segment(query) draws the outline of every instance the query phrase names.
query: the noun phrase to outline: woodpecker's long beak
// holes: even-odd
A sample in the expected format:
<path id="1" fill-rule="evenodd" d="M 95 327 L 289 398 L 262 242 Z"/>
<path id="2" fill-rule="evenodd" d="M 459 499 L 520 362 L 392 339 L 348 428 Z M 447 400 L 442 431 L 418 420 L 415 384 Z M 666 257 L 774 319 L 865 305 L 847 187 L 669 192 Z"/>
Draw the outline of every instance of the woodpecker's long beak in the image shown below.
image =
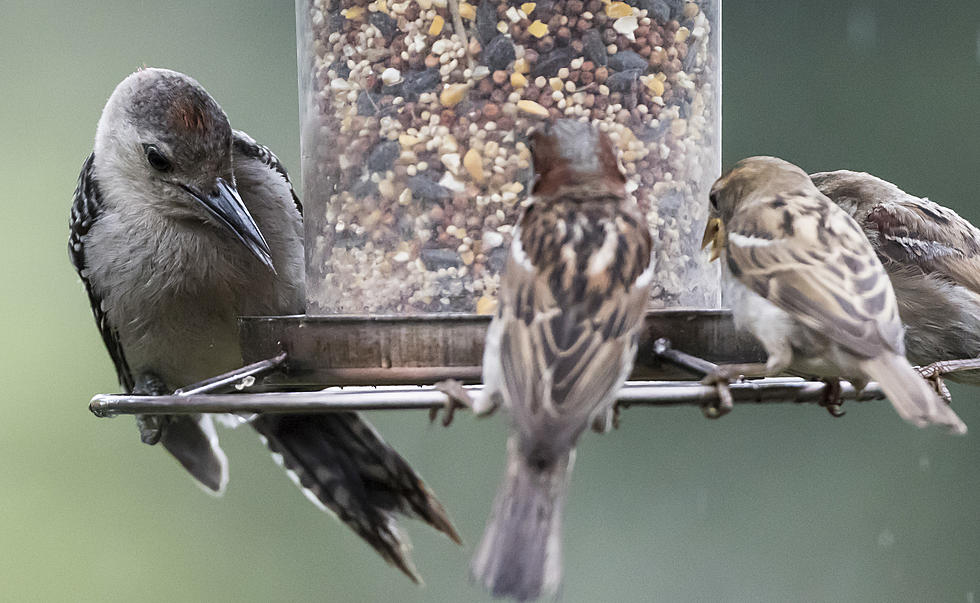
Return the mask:
<path id="1" fill-rule="evenodd" d="M 725 237 L 724 225 L 720 218 L 715 217 L 708 220 L 703 236 L 701 246 L 702 250 L 710 244 L 712 245 L 711 255 L 709 261 L 714 261 L 720 256 L 721 250 L 724 244 L 724 235 Z"/>
<path id="2" fill-rule="evenodd" d="M 227 229 L 231 231 L 248 250 L 274 273 L 276 272 L 272 261 L 270 248 L 254 220 L 248 211 L 236 189 L 219 176 L 212 192 L 205 195 L 189 187 L 185 187 L 192 195 L 209 213 L 220 221 Z"/>

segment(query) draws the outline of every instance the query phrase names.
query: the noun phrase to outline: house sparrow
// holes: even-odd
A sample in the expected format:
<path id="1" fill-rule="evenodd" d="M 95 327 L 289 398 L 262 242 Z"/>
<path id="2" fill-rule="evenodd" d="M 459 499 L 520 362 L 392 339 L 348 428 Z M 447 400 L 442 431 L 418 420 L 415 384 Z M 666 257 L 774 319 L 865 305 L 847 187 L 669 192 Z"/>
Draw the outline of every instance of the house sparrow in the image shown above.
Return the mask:
<path id="1" fill-rule="evenodd" d="M 926 199 L 907 194 L 896 186 L 869 174 L 841 170 L 814 174 L 810 177 L 821 192 L 846 211 L 860 224 L 889 276 L 897 298 L 899 314 L 906 327 L 905 344 L 909 361 L 923 366 L 921 372 L 929 374 L 938 392 L 945 397 L 948 393 L 941 381 L 942 361 L 980 358 L 980 230 L 951 210 Z M 980 384 L 980 370 L 949 373 L 948 379 L 973 385 Z"/>
<path id="2" fill-rule="evenodd" d="M 732 307 L 736 325 L 753 333 L 767 351 L 768 359 L 760 373 L 773 376 L 788 369 L 802 374 L 849 380 L 860 390 L 871 378 L 878 381 L 900 417 L 918 426 L 941 425 L 953 433 L 965 433 L 966 427 L 904 357 L 903 329 L 889 278 L 857 223 L 817 190 L 803 169 L 771 156 L 744 159 L 714 183 L 710 195 L 710 213 L 702 244 L 713 243 L 712 259 L 722 256 L 724 277 L 733 283 Z"/>
<path id="3" fill-rule="evenodd" d="M 637 334 L 644 319 L 652 276 L 651 257 L 652 241 L 645 219 L 627 192 L 612 140 L 586 123 L 561 119 L 531 134 L 535 174 L 530 201 L 516 228 L 499 293 L 499 305 L 487 334 L 483 366 L 484 397 L 474 405 L 476 413 L 485 413 L 502 404 L 509 412 L 512 433 L 507 443 L 507 472 L 496 496 L 487 528 L 471 564 L 472 573 L 493 595 L 525 600 L 556 593 L 561 581 L 561 526 L 563 507 L 578 437 L 591 423 L 611 415 L 616 393 L 631 371 L 637 347 Z"/>

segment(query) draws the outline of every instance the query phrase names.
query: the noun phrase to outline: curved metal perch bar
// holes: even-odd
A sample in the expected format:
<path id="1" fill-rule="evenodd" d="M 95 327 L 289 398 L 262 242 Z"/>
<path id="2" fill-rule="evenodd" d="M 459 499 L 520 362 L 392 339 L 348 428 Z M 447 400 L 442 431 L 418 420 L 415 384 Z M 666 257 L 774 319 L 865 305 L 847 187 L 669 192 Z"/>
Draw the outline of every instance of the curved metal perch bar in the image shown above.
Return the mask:
<path id="1" fill-rule="evenodd" d="M 424 410 L 445 408 L 447 401 L 446 394 L 430 386 L 380 386 L 333 388 L 312 392 L 248 393 L 226 394 L 177 394 L 165 396 L 148 396 L 99 394 L 91 400 L 90 409 L 96 416 L 105 417 L 128 414 L 245 413 L 287 412 L 291 413 L 384 410 Z M 653 382 L 628 382 L 619 392 L 618 403 L 621 407 L 640 406 L 706 406 L 719 402 L 717 388 L 694 382 Z M 826 384 L 795 378 L 771 378 L 730 384 L 731 393 L 735 403 L 818 403 L 823 400 Z M 883 393 L 873 382 L 858 395 L 848 383 L 842 383 L 841 400 L 861 401 L 883 399 Z M 467 386 L 468 390 L 476 396 L 481 386 Z"/>
<path id="2" fill-rule="evenodd" d="M 430 384 L 450 377 L 478 382 L 483 337 L 489 317 L 465 315 L 437 319 L 413 317 L 267 317 L 243 319 L 243 348 L 250 359 L 267 357 L 249 365 L 162 396 L 99 394 L 92 398 L 89 410 L 98 417 L 132 414 L 327 412 L 379 410 L 433 410 L 447 407 L 447 395 Z M 719 387 L 692 381 L 664 380 L 705 376 L 716 368 L 714 361 L 763 359 L 757 344 L 735 333 L 729 313 L 723 310 L 662 310 L 649 312 L 632 379 L 618 392 L 618 406 L 698 406 L 707 409 L 721 404 Z M 827 383 L 792 377 L 736 381 L 728 386 L 733 403 L 826 403 Z M 863 401 L 885 399 L 882 390 L 873 382 L 859 394 L 848 382 L 841 382 L 841 401 Z M 980 359 L 936 363 L 935 373 L 980 368 Z M 698 356 L 673 349 L 663 335 L 673 335 Z M 479 395 L 481 385 L 468 385 L 471 395 Z"/>

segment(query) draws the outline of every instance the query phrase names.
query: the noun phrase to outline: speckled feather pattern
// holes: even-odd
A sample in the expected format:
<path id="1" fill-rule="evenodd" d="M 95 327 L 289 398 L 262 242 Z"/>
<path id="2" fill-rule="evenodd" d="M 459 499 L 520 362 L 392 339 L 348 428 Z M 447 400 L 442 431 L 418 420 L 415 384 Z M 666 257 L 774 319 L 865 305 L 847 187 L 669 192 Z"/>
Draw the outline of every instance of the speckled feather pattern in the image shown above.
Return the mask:
<path id="1" fill-rule="evenodd" d="M 517 242 L 521 249 L 512 255 L 504 274 L 496 320 L 501 323 L 501 361 L 504 380 L 503 401 L 515 416 L 514 423 L 532 439 L 547 437 L 551 444 L 563 449 L 569 447 L 591 417 L 608 405 L 619 386 L 625 356 L 631 366 L 636 332 L 646 308 L 649 283 L 637 283 L 649 266 L 652 243 L 646 225 L 638 211 L 619 198 L 603 197 L 588 200 L 557 198 L 534 202 L 522 216 Z"/>
<path id="2" fill-rule="evenodd" d="M 477 411 L 500 404 L 508 410 L 512 434 L 508 442 L 506 474 L 494 500 L 491 516 L 471 566 L 474 577 L 494 595 L 526 600 L 557 592 L 561 581 L 561 522 L 577 439 L 587 427 L 609 417 L 618 390 L 632 369 L 638 337 L 650 295 L 652 240 L 645 221 L 634 202 L 627 197 L 612 142 L 586 123 L 562 120 L 531 137 L 536 176 L 531 199 L 516 228 L 498 296 L 498 308 L 487 334 L 483 365 L 484 399 Z"/>
<path id="3" fill-rule="evenodd" d="M 813 189 L 790 189 L 785 192 L 753 196 L 743 201 L 728 223 L 725 255 L 728 269 L 753 291 L 788 312 L 809 328 L 820 331 L 858 356 L 871 357 L 885 350 L 903 354 L 902 330 L 895 299 L 886 274 L 860 229 L 849 216 Z"/>
<path id="4" fill-rule="evenodd" d="M 979 357 L 980 353 L 980 230 L 949 208 L 905 192 L 895 185 L 867 173 L 840 170 L 813 174 L 811 178 L 821 191 L 858 221 L 890 276 L 906 331 L 906 348 L 911 361 L 924 365 L 935 361 Z M 949 374 L 949 379 L 980 384 L 980 370 Z"/>
<path id="5" fill-rule="evenodd" d="M 806 375 L 849 379 L 859 390 L 868 380 L 878 380 L 899 416 L 917 426 L 939 424 L 953 433 L 965 433 L 966 427 L 905 359 L 904 331 L 890 279 L 859 225 L 848 214 L 820 192 L 801 168 L 771 156 L 746 158 L 715 182 L 710 194 L 711 215 L 723 224 L 714 234 L 714 245 L 720 245 L 725 275 L 737 283 L 732 309 L 738 325 L 751 331 L 767 350 L 769 373 L 777 373 L 789 369 Z M 706 234 L 712 234 L 711 221 Z"/>

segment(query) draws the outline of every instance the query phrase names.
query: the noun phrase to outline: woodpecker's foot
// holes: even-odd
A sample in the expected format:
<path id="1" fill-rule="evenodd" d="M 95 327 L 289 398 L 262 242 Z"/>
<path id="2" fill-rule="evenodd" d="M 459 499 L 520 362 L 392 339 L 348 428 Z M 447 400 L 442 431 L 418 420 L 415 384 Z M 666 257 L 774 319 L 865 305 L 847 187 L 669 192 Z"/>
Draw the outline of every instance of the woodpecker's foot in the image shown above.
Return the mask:
<path id="1" fill-rule="evenodd" d="M 164 415 L 137 415 L 137 425 L 140 432 L 140 438 L 143 443 L 150 445 L 154 445 L 158 443 L 163 434 L 163 428 L 168 418 Z M 133 387 L 132 393 L 136 395 L 163 395 L 169 393 L 161 378 L 152 373 L 142 373 L 137 378 Z"/>
<path id="2" fill-rule="evenodd" d="M 842 407 L 843 403 L 841 396 L 842 387 L 839 379 L 824 379 L 823 381 L 826 385 L 820 405 L 826 409 L 833 417 L 838 418 L 846 414 Z"/>
<path id="3" fill-rule="evenodd" d="M 441 421 L 443 426 L 449 426 L 452 422 L 457 408 L 468 408 L 472 410 L 476 404 L 472 397 L 460 381 L 453 379 L 448 379 L 435 384 L 433 388 L 447 395 L 447 403 L 443 408 L 445 415 Z M 429 410 L 429 415 L 430 423 L 435 421 L 439 413 L 440 408 L 435 408 Z"/>
<path id="4" fill-rule="evenodd" d="M 944 373 L 944 363 L 940 362 L 936 362 L 926 366 L 920 367 L 916 367 L 921 376 L 927 380 L 939 396 L 947 405 L 951 404 L 952 400 L 951 394 L 946 386 L 942 377 Z"/>
<path id="5" fill-rule="evenodd" d="M 154 445 L 159 442 L 163 434 L 163 429 L 165 416 L 161 415 L 136 415 L 137 424 L 140 434 L 140 438 L 143 443 L 149 445 Z"/>
<path id="6" fill-rule="evenodd" d="M 620 409 L 619 405 L 614 403 L 611 408 L 596 415 L 592 422 L 591 428 L 594 432 L 602 434 L 619 428 L 620 424 Z"/>

